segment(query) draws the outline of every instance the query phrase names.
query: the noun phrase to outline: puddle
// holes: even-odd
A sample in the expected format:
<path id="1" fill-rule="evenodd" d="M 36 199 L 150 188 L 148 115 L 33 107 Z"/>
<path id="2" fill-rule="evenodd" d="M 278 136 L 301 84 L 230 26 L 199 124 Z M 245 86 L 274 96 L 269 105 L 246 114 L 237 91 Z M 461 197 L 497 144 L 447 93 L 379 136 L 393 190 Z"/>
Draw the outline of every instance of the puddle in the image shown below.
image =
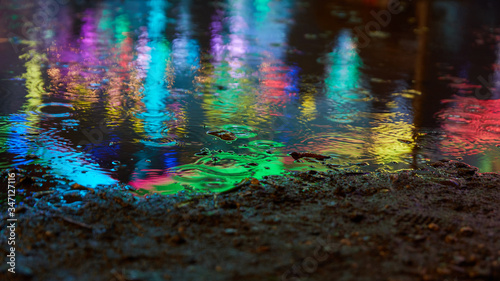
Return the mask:
<path id="1" fill-rule="evenodd" d="M 259 178 L 293 170 L 355 167 L 366 170 L 416 168 L 424 162 L 446 158 L 459 159 L 486 172 L 500 172 L 500 93 L 500 25 L 491 20 L 499 9 L 498 4 L 455 5 L 455 1 L 430 1 L 427 13 L 410 5 L 381 30 L 360 34 L 358 29 L 374 19 L 369 12 L 383 7 L 355 0 L 348 4 L 314 1 L 308 4 L 295 0 L 231 1 L 210 2 L 151 0 L 146 2 L 128 0 L 59 4 L 57 16 L 49 16 L 29 37 L 23 36 L 23 19 L 43 11 L 44 7 L 34 5 L 21 9 L 12 6 L 5 10 L 8 20 L 4 28 L 17 39 L 1 41 L 3 68 L 0 72 L 0 93 L 4 102 L 0 107 L 0 168 L 30 168 L 42 166 L 49 172 L 83 185 L 121 183 L 133 185 L 140 192 L 223 192 L 249 177 Z M 329 156 L 324 159 L 293 159 L 292 152 Z M 419 18 L 427 18 L 428 31 L 425 36 L 419 32 Z M 450 28 L 454 22 L 463 22 L 463 28 Z M 464 17 L 470 7 L 476 12 Z"/>

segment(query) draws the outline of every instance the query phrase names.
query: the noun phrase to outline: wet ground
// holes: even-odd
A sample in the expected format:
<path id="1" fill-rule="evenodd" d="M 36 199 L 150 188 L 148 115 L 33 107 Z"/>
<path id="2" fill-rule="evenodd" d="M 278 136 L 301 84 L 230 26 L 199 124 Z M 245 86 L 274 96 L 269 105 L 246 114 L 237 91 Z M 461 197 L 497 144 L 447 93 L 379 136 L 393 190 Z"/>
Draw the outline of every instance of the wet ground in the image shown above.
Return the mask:
<path id="1" fill-rule="evenodd" d="M 3 1 L 0 48 L 2 104 L 0 108 L 0 168 L 38 169 L 92 188 L 99 184 L 126 183 L 140 189 L 171 193 L 186 189 L 225 191 L 244 178 L 281 174 L 284 170 L 323 169 L 321 165 L 296 163 L 287 155 L 291 152 L 319 153 L 331 157 L 324 162 L 348 167 L 365 162 L 371 171 L 416 168 L 423 163 L 444 158 L 459 159 L 478 167 L 484 172 L 498 172 L 500 163 L 498 70 L 500 25 L 496 17 L 499 6 L 495 1 L 403 1 L 397 9 L 387 6 L 387 1 L 248 1 L 151 1 L 53 1 L 44 5 L 29 1 Z"/>

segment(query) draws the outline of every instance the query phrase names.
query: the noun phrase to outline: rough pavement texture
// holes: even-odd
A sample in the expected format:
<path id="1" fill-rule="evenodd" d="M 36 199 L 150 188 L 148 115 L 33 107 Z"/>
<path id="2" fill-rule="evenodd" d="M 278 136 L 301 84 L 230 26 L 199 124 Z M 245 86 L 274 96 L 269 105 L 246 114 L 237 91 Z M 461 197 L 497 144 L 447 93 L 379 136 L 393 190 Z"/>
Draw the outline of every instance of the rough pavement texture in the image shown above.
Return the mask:
<path id="1" fill-rule="evenodd" d="M 76 185 L 66 189 L 36 194 L 17 210 L 18 217 L 16 275 L 6 272 L 8 266 L 2 262 L 0 276 L 1 280 L 226 280 L 484 280 L 500 280 L 500 217 L 498 206 L 500 199 L 500 174 L 479 173 L 476 168 L 454 161 L 440 161 L 414 171 L 363 174 L 345 171 L 295 173 L 288 176 L 273 176 L 262 180 L 250 179 L 232 192 L 224 194 L 150 195 L 141 198 L 125 190 L 100 188 L 92 190 Z M 0 255 L 8 255 L 6 221 L 2 218 Z"/>

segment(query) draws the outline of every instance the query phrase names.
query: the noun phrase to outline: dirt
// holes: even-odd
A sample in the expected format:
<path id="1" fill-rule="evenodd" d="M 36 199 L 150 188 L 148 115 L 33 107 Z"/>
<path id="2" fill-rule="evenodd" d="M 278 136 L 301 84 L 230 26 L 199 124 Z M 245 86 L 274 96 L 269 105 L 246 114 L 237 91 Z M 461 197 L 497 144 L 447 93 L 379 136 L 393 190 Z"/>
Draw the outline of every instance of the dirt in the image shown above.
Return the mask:
<path id="1" fill-rule="evenodd" d="M 285 280 L 500 280 L 500 215 L 498 209 L 500 198 L 500 173 L 479 173 L 477 169 L 456 161 L 439 161 L 415 170 L 394 173 L 376 172 L 366 174 L 343 170 L 315 171 L 245 181 L 237 190 L 223 194 L 134 195 L 123 186 L 88 189 L 78 185 L 37 193 L 24 200 L 24 205 L 17 208 L 18 226 L 16 236 L 16 274 L 9 273 L 5 261 L 0 267 L 2 280 Z M 2 217 L 0 255 L 7 256 L 7 222 Z"/>

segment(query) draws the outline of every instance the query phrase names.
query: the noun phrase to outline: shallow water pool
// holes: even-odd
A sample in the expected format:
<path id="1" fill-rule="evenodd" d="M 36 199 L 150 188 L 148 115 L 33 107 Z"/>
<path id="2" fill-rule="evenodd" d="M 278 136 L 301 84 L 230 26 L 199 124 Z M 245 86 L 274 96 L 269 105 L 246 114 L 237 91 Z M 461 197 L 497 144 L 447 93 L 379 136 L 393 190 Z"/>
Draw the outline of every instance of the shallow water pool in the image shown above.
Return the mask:
<path id="1" fill-rule="evenodd" d="M 363 169 L 372 171 L 417 168 L 424 163 L 442 158 L 457 159 L 478 167 L 484 172 L 500 172 L 500 21 L 497 17 L 500 5 L 494 1 L 402 1 L 396 10 L 387 6 L 389 1 L 299 1 L 289 0 L 165 1 L 72 1 L 51 0 L 47 1 L 2 1 L 0 31 L 0 97 L 0 168 L 38 169 L 89 187 L 103 184 L 126 183 L 144 192 L 225 191 L 247 177 L 259 178 L 292 170 L 342 168 Z M 313 153 L 330 157 L 324 160 L 304 159 L 295 162 L 290 152 Z"/>

